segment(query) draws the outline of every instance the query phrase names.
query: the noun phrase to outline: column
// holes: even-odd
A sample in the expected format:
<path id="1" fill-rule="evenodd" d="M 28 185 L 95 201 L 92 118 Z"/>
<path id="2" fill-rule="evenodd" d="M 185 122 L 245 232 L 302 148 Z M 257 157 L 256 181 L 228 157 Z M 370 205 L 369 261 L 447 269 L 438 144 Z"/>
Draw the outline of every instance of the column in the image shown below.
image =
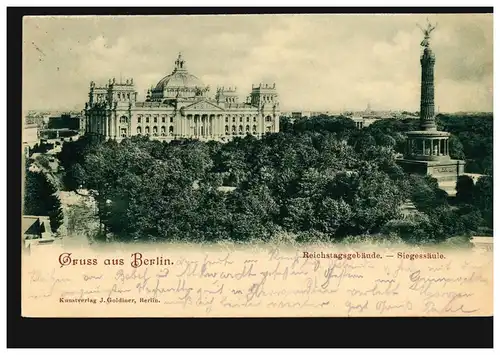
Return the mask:
<path id="1" fill-rule="evenodd" d="M 200 114 L 198 130 L 198 136 L 202 137 L 202 127 L 204 123 L 204 119 L 203 114 Z"/>
<path id="2" fill-rule="evenodd" d="M 198 115 L 196 114 L 194 114 L 194 130 L 193 135 L 196 136 L 197 136 L 197 132 L 198 120 Z"/>
<path id="3" fill-rule="evenodd" d="M 222 122 L 221 115 L 219 114 L 217 115 L 216 116 L 216 125 L 215 123 L 216 130 L 215 134 L 216 136 L 220 136 L 221 134 L 221 120 Z"/>
<path id="4" fill-rule="evenodd" d="M 225 135 L 225 124 L 226 126 L 225 119 L 225 115 L 219 115 L 220 128 L 219 133 L 221 135 Z"/>
<path id="5" fill-rule="evenodd" d="M 106 120 L 108 133 L 107 135 L 108 137 L 106 138 L 111 138 L 111 117 L 107 115 L 106 116 Z"/>
<path id="6" fill-rule="evenodd" d="M 201 117 L 200 134 L 200 136 L 204 137 L 206 134 L 206 126 L 207 116 L 204 114 L 202 114 Z"/>
<path id="7" fill-rule="evenodd" d="M 202 114 L 200 114 L 200 122 L 198 135 L 201 137 L 202 135 L 202 129 L 201 131 L 202 125 L 204 128 L 204 115 Z"/>
<path id="8" fill-rule="evenodd" d="M 113 133 L 113 137 L 115 140 L 117 136 L 117 132 L 118 134 L 120 133 L 116 131 L 118 130 L 117 127 L 117 117 L 116 112 L 113 112 L 112 117 L 113 115 L 112 121 L 113 119 L 112 127 Z"/>
<path id="9" fill-rule="evenodd" d="M 199 137 L 201 132 L 202 116 L 203 115 L 198 114 L 196 129 L 196 136 Z"/>
<path id="10" fill-rule="evenodd" d="M 426 149 L 425 139 L 422 139 L 422 155 L 425 155 L 426 150 L 425 147 Z"/>

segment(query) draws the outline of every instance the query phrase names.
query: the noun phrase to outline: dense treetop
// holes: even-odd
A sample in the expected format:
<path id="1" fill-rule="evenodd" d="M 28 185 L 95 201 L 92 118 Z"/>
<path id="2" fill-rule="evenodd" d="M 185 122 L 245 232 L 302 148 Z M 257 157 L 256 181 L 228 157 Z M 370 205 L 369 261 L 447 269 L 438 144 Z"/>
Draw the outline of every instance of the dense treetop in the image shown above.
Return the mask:
<path id="1" fill-rule="evenodd" d="M 405 239 L 442 240 L 452 236 L 466 234 L 485 224 L 482 216 L 487 216 L 489 187 L 487 180 L 483 180 L 477 189 L 472 186 L 474 197 L 453 207 L 433 178 L 405 175 L 394 158 L 404 145 L 404 132 L 414 127 L 415 121 L 381 121 L 359 131 L 349 118 L 317 117 L 292 123 L 285 119 L 281 121 L 282 132 L 267 135 L 260 139 L 250 136 L 238 137 L 226 144 L 188 140 L 166 143 L 139 136 L 125 139 L 118 143 L 114 141 L 104 142 L 85 136 L 74 142 L 65 143 L 59 157 L 64 171 L 64 183 L 67 189 L 88 188 L 96 198 L 104 236 L 122 241 L 145 240 L 183 240 L 212 241 L 226 239 L 241 241 L 266 240 L 281 232 L 293 234 L 299 240 L 323 239 L 340 240 L 348 236 L 397 233 Z M 410 198 L 421 213 L 403 220 L 400 206 Z M 231 186 L 235 191 L 227 192 L 222 186 Z"/>

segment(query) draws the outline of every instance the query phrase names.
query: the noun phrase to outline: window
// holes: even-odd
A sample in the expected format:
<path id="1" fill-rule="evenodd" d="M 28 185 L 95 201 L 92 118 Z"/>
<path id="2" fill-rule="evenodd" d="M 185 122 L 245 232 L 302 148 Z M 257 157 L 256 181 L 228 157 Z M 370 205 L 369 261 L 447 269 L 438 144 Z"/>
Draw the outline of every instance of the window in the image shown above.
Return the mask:
<path id="1" fill-rule="evenodd" d="M 155 124 L 156 122 L 157 124 L 158 118 L 156 116 L 153 118 Z"/>
<path id="2" fill-rule="evenodd" d="M 120 119 L 120 123 L 126 123 L 128 122 L 128 118 L 125 116 L 121 116 Z"/>
<path id="3" fill-rule="evenodd" d="M 269 125 L 267 128 L 266 126 L 266 131 L 269 132 L 271 132 L 271 128 Z"/>
<path id="4" fill-rule="evenodd" d="M 256 122 L 257 120 L 255 116 L 253 118 L 253 122 Z"/>
<path id="5" fill-rule="evenodd" d="M 225 121 L 227 124 L 229 120 L 228 117 L 225 117 Z"/>
<path id="6" fill-rule="evenodd" d="M 142 132 L 142 131 L 141 127 L 137 127 L 137 133 L 139 136 Z"/>
<path id="7" fill-rule="evenodd" d="M 257 126 L 255 125 L 253 125 L 252 129 L 254 134 L 255 133 L 256 133 L 257 130 Z"/>
<path id="8" fill-rule="evenodd" d="M 246 119 L 246 122 L 249 122 L 250 120 L 250 118 L 248 116 Z"/>
<path id="9" fill-rule="evenodd" d="M 227 124 L 225 127 L 225 132 L 228 133 L 229 131 L 229 127 Z M 227 118 L 226 119 L 227 121 Z"/>
<path id="10" fill-rule="evenodd" d="M 170 117 L 170 123 L 173 123 L 173 117 Z"/>
<path id="11" fill-rule="evenodd" d="M 138 116 L 137 121 L 137 123 L 141 123 L 142 120 L 142 116 Z"/>
<path id="12" fill-rule="evenodd" d="M 233 123 L 237 120 L 236 119 L 233 115 L 232 121 Z"/>
<path id="13" fill-rule="evenodd" d="M 164 136 L 166 135 L 166 131 L 165 126 L 162 126 L 161 129 L 161 135 Z"/>
<path id="14" fill-rule="evenodd" d="M 149 135 L 150 131 L 150 129 L 147 125 L 145 128 L 145 134 L 148 135 Z"/>
<path id="15" fill-rule="evenodd" d="M 245 130 L 247 132 L 251 131 L 250 130 L 250 126 L 248 125 L 246 125 Z"/>
<path id="16" fill-rule="evenodd" d="M 127 93 L 127 99 L 130 99 L 130 93 Z"/>
<path id="17" fill-rule="evenodd" d="M 166 121 L 166 117 L 164 116 L 162 116 L 162 123 L 165 123 Z"/>
<path id="18" fill-rule="evenodd" d="M 239 133 L 242 134 L 243 132 L 243 127 L 241 124 L 239 127 Z"/>
<path id="19" fill-rule="evenodd" d="M 240 123 L 243 122 L 243 117 L 240 117 Z"/>
<path id="20" fill-rule="evenodd" d="M 126 128 L 121 128 L 121 135 L 122 137 L 126 137 L 127 136 L 127 132 Z"/>
<path id="21" fill-rule="evenodd" d="M 174 127 L 173 126 L 169 126 L 169 134 L 173 134 L 174 132 Z"/>
<path id="22" fill-rule="evenodd" d="M 232 134 L 235 135 L 236 133 L 236 126 L 233 125 L 232 128 Z"/>
<path id="23" fill-rule="evenodd" d="M 148 116 L 146 116 L 146 123 L 149 123 L 150 119 L 150 117 Z"/>
<path id="24" fill-rule="evenodd" d="M 272 120 L 271 116 L 266 116 L 266 120 L 265 118 L 266 122 L 272 122 Z"/>
<path id="25" fill-rule="evenodd" d="M 153 136 L 157 136 L 158 134 L 158 130 L 156 126 L 154 127 L 153 128 Z"/>

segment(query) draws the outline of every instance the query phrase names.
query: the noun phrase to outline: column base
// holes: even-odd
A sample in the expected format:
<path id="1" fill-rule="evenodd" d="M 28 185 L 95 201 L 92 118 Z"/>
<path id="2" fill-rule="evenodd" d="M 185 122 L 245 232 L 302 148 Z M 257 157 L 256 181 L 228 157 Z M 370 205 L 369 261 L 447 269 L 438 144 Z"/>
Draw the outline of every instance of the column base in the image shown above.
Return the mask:
<path id="1" fill-rule="evenodd" d="M 398 159 L 397 163 L 408 173 L 423 175 L 429 175 L 435 178 L 439 181 L 447 181 L 456 180 L 459 176 L 464 174 L 465 161 L 459 160 L 449 159 L 437 161 L 416 160 L 408 159 Z"/>

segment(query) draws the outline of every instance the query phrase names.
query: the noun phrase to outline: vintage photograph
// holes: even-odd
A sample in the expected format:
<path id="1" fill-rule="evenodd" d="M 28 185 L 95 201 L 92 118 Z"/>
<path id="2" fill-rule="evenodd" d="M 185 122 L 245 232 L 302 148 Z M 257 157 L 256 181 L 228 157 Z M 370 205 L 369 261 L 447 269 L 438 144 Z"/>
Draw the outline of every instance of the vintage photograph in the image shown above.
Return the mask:
<path id="1" fill-rule="evenodd" d="M 247 15 L 103 16 L 26 16 L 23 20 L 23 194 L 22 233 L 24 280 L 23 311 L 36 316 L 305 316 L 452 316 L 493 315 L 493 14 L 251 14 Z"/>

